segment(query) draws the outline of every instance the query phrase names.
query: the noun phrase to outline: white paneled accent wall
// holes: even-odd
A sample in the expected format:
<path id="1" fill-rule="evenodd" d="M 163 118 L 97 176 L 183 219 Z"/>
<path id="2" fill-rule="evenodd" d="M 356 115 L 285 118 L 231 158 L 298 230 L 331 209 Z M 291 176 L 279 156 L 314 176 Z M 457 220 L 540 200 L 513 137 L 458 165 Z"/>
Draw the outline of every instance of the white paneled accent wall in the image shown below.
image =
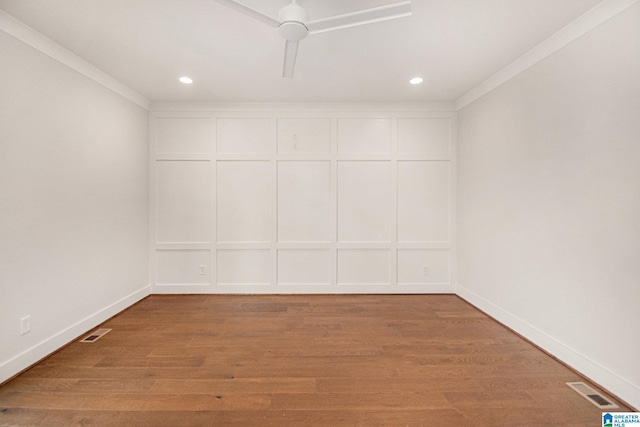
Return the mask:
<path id="1" fill-rule="evenodd" d="M 312 110 L 276 111 L 151 112 L 152 260 L 151 269 L 155 293 L 429 293 L 453 291 L 453 239 L 455 151 L 455 112 L 348 112 L 339 110 L 320 113 Z"/>

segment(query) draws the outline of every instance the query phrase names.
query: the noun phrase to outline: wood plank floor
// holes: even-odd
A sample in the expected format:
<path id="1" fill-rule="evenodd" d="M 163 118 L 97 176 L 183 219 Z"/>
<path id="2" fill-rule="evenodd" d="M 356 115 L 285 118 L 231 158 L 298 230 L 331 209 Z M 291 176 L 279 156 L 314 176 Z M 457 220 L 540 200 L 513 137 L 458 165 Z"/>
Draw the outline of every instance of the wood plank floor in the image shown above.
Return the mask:
<path id="1" fill-rule="evenodd" d="M 601 426 L 601 411 L 564 384 L 570 381 L 585 380 L 459 298 L 451 295 L 325 296 L 188 296 L 151 296 L 101 325 L 113 331 L 93 343 L 72 343 L 0 388 L 0 426 L 430 426 Z"/>

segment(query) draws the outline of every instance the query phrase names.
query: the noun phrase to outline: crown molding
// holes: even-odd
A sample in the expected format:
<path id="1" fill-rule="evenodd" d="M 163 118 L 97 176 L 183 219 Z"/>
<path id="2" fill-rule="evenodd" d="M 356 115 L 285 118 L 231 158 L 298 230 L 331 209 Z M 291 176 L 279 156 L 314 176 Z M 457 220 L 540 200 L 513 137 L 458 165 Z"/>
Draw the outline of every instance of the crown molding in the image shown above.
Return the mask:
<path id="1" fill-rule="evenodd" d="M 566 46 L 586 33 L 639 2 L 640 0 L 605 0 L 545 40 L 477 86 L 455 101 L 455 110 L 460 110 L 547 57 Z"/>
<path id="2" fill-rule="evenodd" d="M 397 112 L 454 112 L 454 106 L 453 102 L 344 102 L 340 103 L 306 102 L 276 103 L 264 102 L 151 102 L 150 111 L 155 112 L 231 112 L 235 111 L 248 112 L 260 112 L 309 111 L 318 112 L 325 111 L 358 112 L 392 111 Z"/>
<path id="3" fill-rule="evenodd" d="M 72 53 L 71 52 L 17 19 L 0 9 L 0 29 L 8 34 L 61 63 L 87 77 L 118 94 L 132 102 L 148 110 L 151 104 L 151 101 L 83 59 Z"/>

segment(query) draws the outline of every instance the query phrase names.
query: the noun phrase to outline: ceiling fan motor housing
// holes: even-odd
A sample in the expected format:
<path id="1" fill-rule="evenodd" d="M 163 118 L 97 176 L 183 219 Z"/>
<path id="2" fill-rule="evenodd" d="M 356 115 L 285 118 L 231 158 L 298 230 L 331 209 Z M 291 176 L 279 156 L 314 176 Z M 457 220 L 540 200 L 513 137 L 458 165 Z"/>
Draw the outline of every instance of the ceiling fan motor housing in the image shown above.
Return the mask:
<path id="1" fill-rule="evenodd" d="M 279 20 L 281 23 L 278 28 L 279 34 L 287 40 L 296 41 L 303 39 L 308 35 L 308 29 L 304 24 L 307 20 L 307 14 L 304 8 L 295 3 L 293 3 L 282 8 L 279 12 Z"/>

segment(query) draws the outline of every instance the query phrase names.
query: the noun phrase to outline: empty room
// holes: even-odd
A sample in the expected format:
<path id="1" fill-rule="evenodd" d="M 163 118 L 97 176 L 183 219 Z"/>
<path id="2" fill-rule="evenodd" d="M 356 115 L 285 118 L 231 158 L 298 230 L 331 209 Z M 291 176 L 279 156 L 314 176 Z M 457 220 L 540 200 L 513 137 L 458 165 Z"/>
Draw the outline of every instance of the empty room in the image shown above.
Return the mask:
<path id="1" fill-rule="evenodd" d="M 252 426 L 640 426 L 640 4 L 637 0 L 0 0 L 0 426 Z"/>

